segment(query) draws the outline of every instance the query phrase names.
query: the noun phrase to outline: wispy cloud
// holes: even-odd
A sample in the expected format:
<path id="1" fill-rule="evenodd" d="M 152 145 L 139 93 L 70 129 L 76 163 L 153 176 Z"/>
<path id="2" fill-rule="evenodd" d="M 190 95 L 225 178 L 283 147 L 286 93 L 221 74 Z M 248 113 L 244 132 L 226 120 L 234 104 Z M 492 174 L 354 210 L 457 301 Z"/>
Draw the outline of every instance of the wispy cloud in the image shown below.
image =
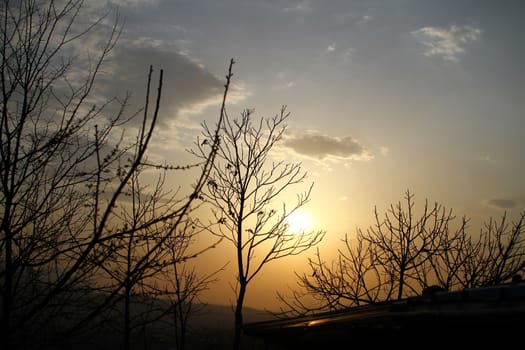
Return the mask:
<path id="1" fill-rule="evenodd" d="M 369 22 L 373 20 L 373 17 L 369 15 L 364 15 L 355 23 L 358 25 L 362 25 Z"/>
<path id="2" fill-rule="evenodd" d="M 335 158 L 357 160 L 369 160 L 374 157 L 368 150 L 355 139 L 349 136 L 341 137 L 331 136 L 310 132 L 292 135 L 286 138 L 283 143 L 285 147 L 290 148 L 299 154 L 309 157 L 321 160 L 328 158 Z"/>
<path id="3" fill-rule="evenodd" d="M 330 44 L 330 46 L 329 44 L 325 50 L 325 53 L 330 53 L 335 51 L 336 49 L 336 45 L 334 44 Z"/>
<path id="4" fill-rule="evenodd" d="M 332 63 L 349 63 L 355 51 L 353 48 L 341 46 L 335 43 L 331 43 L 323 50 L 322 55 L 324 59 L 328 59 Z"/>
<path id="5" fill-rule="evenodd" d="M 273 87 L 276 89 L 286 89 L 294 87 L 296 84 L 295 80 L 292 79 L 292 74 L 287 70 L 281 70 L 283 71 L 278 72 L 276 76 L 276 80 L 277 82 L 275 86 Z"/>
<path id="6" fill-rule="evenodd" d="M 447 61 L 451 61 L 455 62 L 459 61 L 459 55 L 464 53 L 466 44 L 479 40 L 481 35 L 481 30 L 477 27 L 466 25 L 462 26 L 452 25 L 448 28 L 438 27 L 424 27 L 410 33 L 415 37 L 426 47 L 424 54 L 429 57 L 437 56 Z"/>

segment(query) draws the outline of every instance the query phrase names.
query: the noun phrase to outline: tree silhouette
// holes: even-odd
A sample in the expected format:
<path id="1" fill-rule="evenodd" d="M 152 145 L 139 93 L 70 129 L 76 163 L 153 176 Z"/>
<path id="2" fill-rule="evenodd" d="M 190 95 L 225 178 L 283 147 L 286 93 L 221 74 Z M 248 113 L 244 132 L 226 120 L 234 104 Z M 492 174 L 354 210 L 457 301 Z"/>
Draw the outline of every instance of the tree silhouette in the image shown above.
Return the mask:
<path id="1" fill-rule="evenodd" d="M 146 168 L 164 171 L 177 169 L 184 170 L 187 166 L 160 166 L 148 163 L 146 155 L 159 114 L 163 75 L 160 69 L 156 96 L 150 92 L 153 71 L 152 66 L 147 74 L 145 103 L 141 111 L 129 113 L 140 120 L 137 128 L 125 129 L 131 119 L 126 112 L 129 95 L 122 101 L 111 97 L 99 105 L 92 104 L 95 82 L 103 64 L 116 44 L 120 34 L 120 20 L 117 16 L 96 56 L 92 51 L 87 58 L 69 56 L 74 44 L 87 39 L 105 16 L 83 28 L 80 22 L 83 0 L 55 1 L 2 1 L 0 31 L 3 39 L 1 48 L 0 85 L 2 97 L 0 128 L 0 278 L 1 308 L 0 341 L 4 349 L 44 347 L 60 340 L 64 334 L 72 335 L 91 328 L 96 321 L 105 321 L 103 314 L 124 295 L 132 295 L 134 286 L 142 285 L 163 267 L 161 260 L 164 247 L 178 232 L 195 206 L 211 169 L 217 148 L 217 137 L 210 139 L 211 149 L 199 165 L 200 173 L 190 194 L 171 194 L 163 190 L 163 182 L 159 181 L 149 192 L 139 182 L 140 173 Z M 226 99 L 229 82 L 223 95 Z M 137 130 L 133 135 L 128 130 Z"/>
<path id="2" fill-rule="evenodd" d="M 223 271 L 225 265 L 206 275 L 198 275 L 194 266 L 189 266 L 188 261 L 200 255 L 202 251 L 190 252 L 193 245 L 193 240 L 196 239 L 198 227 L 192 220 L 188 220 L 185 224 L 181 226 L 180 232 L 167 242 L 165 251 L 168 255 L 166 261 L 170 261 L 170 266 L 163 270 L 161 276 L 157 276 L 157 281 L 160 281 L 158 291 L 161 296 L 168 300 L 170 306 L 165 313 L 168 317 L 168 323 L 173 332 L 176 349 L 184 350 L 188 344 L 186 340 L 190 317 L 204 310 L 206 305 L 200 299 L 200 294 L 210 288 L 211 284 L 217 281 L 217 276 L 219 272 Z"/>
<path id="3" fill-rule="evenodd" d="M 498 220 L 491 218 L 484 224 L 477 239 L 472 239 L 460 253 L 462 263 L 458 267 L 454 275 L 455 281 L 454 286 L 458 286 L 462 288 L 470 288 L 474 287 L 495 285 L 511 281 L 522 276 L 525 272 L 525 239 L 524 235 L 525 227 L 525 212 L 521 213 L 516 221 L 509 221 L 506 211 Z M 443 259 L 442 255 L 437 257 Z"/>
<path id="4" fill-rule="evenodd" d="M 431 287 L 449 290 L 490 285 L 510 281 L 513 277 L 525 271 L 525 246 L 523 237 L 525 212 L 516 223 L 508 224 L 505 214 L 499 222 L 490 221 L 476 238 L 467 234 L 469 220 L 464 216 L 453 229 L 456 219 L 450 210 L 437 203 L 430 206 L 427 199 L 419 213 L 415 209 L 414 195 L 407 190 L 405 194 L 405 206 L 400 202 L 391 206 L 384 216 L 380 215 L 376 207 L 374 211 L 375 224 L 363 231 L 359 228 L 354 240 L 346 234 L 336 260 L 327 264 L 318 250 L 314 258 L 308 260 L 310 273 L 297 274 L 299 287 L 288 296 L 278 292 L 278 296 L 284 305 L 281 315 L 300 315 L 318 311 L 343 309 L 347 307 L 399 299 L 417 295 Z"/>
<path id="5" fill-rule="evenodd" d="M 289 209 L 284 203 L 280 211 L 273 204 L 286 189 L 304 181 L 306 175 L 299 163 L 269 162 L 269 152 L 281 138 L 286 128 L 285 122 L 289 115 L 284 106 L 278 115 L 268 119 L 261 118 L 257 123 L 253 122 L 253 110 L 245 110 L 238 119 L 230 119 L 226 114 L 220 127 L 221 131 L 216 161 L 207 184 L 207 190 L 202 193 L 206 201 L 212 205 L 212 211 L 216 225 L 212 233 L 231 243 L 235 249 L 237 270 L 234 347 L 239 349 L 242 334 L 243 320 L 243 307 L 248 285 L 268 262 L 289 256 L 300 254 L 322 240 L 324 231 L 315 231 L 296 233 L 290 232 L 286 220 L 289 215 L 308 202 L 313 184 L 309 187 L 307 191 L 297 195 L 297 202 Z M 204 123 L 203 141 L 196 144 L 195 154 L 203 158 L 208 152 L 206 146 L 213 134 Z"/>

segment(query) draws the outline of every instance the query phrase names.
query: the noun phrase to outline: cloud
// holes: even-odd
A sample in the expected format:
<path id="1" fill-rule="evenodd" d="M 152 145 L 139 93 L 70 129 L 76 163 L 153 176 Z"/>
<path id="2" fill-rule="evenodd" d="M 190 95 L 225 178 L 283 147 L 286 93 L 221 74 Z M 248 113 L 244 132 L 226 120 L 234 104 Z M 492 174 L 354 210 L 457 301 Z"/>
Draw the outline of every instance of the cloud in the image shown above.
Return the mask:
<path id="1" fill-rule="evenodd" d="M 478 41 L 481 35 L 481 31 L 479 28 L 467 25 L 461 26 L 452 25 L 448 28 L 436 27 L 424 27 L 410 33 L 418 39 L 426 48 L 424 53 L 427 57 L 431 57 L 435 56 L 440 57 L 444 60 L 456 62 L 459 61 L 459 55 L 465 52 L 465 45 L 471 42 Z"/>
<path id="2" fill-rule="evenodd" d="M 517 204 L 514 200 L 510 199 L 499 198 L 497 199 L 491 199 L 487 201 L 487 205 L 501 209 L 509 209 L 513 208 L 517 206 Z"/>
<path id="3" fill-rule="evenodd" d="M 363 25 L 373 20 L 373 17 L 369 15 L 363 15 L 356 23 L 358 26 Z"/>
<path id="4" fill-rule="evenodd" d="M 273 88 L 278 89 L 286 89 L 294 87 L 296 85 L 296 81 L 294 81 L 291 77 L 292 74 L 288 71 L 284 70 L 277 73 L 276 78 L 277 82 L 275 87 Z"/>
<path id="5" fill-rule="evenodd" d="M 132 96 L 130 109 L 139 108 L 144 102 L 149 65 L 153 66 L 155 72 L 154 77 L 157 77 L 160 69 L 164 70 L 160 118 L 159 123 L 164 126 L 169 125 L 168 120 L 178 117 L 184 112 L 199 111 L 211 103 L 218 103 L 222 93 L 224 81 L 209 72 L 197 62 L 192 60 L 187 54 L 163 49 L 157 45 L 143 46 L 127 44 L 115 48 L 110 64 L 105 70 L 110 74 L 105 74 L 99 85 L 97 93 L 106 97 L 123 96 L 125 92 L 130 92 Z M 156 92 L 156 81 L 153 77 L 152 87 L 152 97 Z"/>
<path id="6" fill-rule="evenodd" d="M 327 60 L 331 64 L 335 64 L 340 63 L 344 64 L 349 62 L 356 51 L 352 48 L 348 47 L 343 47 L 335 43 L 331 43 L 323 50 L 322 55 L 323 59 Z"/>
<path id="7" fill-rule="evenodd" d="M 297 153 L 305 156 L 322 160 L 326 158 L 334 158 L 358 160 L 369 160 L 373 158 L 369 151 L 356 140 L 350 136 L 342 137 L 334 137 L 315 133 L 307 132 L 308 133 L 297 134 L 292 136 L 288 136 L 283 142 L 284 146 L 292 149 Z"/>
<path id="8" fill-rule="evenodd" d="M 330 44 L 325 50 L 326 53 L 330 53 L 335 51 L 336 49 L 336 48 L 335 44 Z"/>

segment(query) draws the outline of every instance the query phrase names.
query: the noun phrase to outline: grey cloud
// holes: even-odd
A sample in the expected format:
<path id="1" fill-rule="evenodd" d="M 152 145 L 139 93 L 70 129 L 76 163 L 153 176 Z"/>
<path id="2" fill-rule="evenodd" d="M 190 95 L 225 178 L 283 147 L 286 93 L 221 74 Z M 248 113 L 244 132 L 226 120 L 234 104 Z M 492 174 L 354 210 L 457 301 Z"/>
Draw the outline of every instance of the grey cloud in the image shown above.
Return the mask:
<path id="1" fill-rule="evenodd" d="M 154 76 L 152 80 L 152 96 L 155 96 L 157 84 L 158 73 L 160 69 L 164 70 L 161 111 L 159 123 L 164 124 L 167 118 L 175 118 L 184 109 L 191 109 L 212 99 L 219 97 L 222 92 L 224 82 L 193 61 L 187 56 L 181 53 L 164 50 L 154 47 L 138 47 L 130 45 L 126 47 L 117 47 L 110 65 L 111 73 L 106 75 L 99 85 L 100 89 L 97 93 L 107 97 L 116 96 L 123 96 L 126 91 L 132 94 L 131 108 L 136 108 L 143 105 L 146 90 L 147 76 L 150 64 L 154 69 Z"/>
<path id="2" fill-rule="evenodd" d="M 492 199 L 487 201 L 488 205 L 498 208 L 505 209 L 510 209 L 516 207 L 517 203 L 514 200 L 510 199 L 506 199 L 501 198 L 497 199 Z"/>
<path id="3" fill-rule="evenodd" d="M 429 57 L 433 56 L 437 56 L 449 61 L 458 61 L 459 59 L 458 55 L 464 53 L 465 49 L 464 47 L 467 43 L 479 40 L 482 31 L 479 28 L 467 25 L 463 26 L 452 25 L 448 28 L 436 27 L 424 27 L 410 33 L 419 39 L 422 44 L 426 46 L 425 55 Z"/>
<path id="4" fill-rule="evenodd" d="M 324 159 L 328 157 L 333 157 L 360 160 L 367 160 L 372 158 L 372 155 L 356 140 L 349 136 L 343 137 L 334 137 L 325 135 L 308 133 L 306 134 L 300 134 L 289 137 L 284 141 L 284 145 L 292 149 L 296 152 L 303 155 L 319 159 Z"/>

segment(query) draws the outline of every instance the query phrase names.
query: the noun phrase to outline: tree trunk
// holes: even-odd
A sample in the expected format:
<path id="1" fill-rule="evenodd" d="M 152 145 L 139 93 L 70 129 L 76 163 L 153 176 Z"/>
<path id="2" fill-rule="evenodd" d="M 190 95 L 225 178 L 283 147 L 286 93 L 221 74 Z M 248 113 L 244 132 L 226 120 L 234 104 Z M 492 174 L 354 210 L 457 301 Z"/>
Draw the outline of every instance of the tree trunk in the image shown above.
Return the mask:
<path id="1" fill-rule="evenodd" d="M 237 350 L 241 349 L 241 342 L 243 326 L 243 312 L 242 314 L 244 300 L 246 291 L 247 282 L 241 279 L 240 283 L 240 287 L 237 302 L 235 312 L 235 318 L 234 341 L 234 345 L 233 350 Z"/>

